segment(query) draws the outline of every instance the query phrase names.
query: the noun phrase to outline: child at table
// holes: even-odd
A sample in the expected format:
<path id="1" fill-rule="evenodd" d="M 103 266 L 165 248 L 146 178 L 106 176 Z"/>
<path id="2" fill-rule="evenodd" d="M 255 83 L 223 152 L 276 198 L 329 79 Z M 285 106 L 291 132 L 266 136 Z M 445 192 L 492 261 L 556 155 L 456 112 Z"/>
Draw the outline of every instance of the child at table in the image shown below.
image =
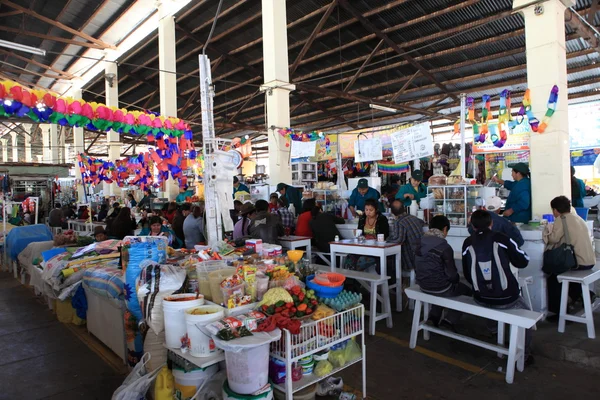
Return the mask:
<path id="1" fill-rule="evenodd" d="M 455 265 L 452 248 L 446 239 L 450 226 L 448 218 L 442 215 L 437 215 L 431 219 L 428 231 L 416 242 L 415 253 L 415 266 L 416 280 L 423 292 L 442 297 L 455 297 L 463 295 L 471 295 L 471 289 L 459 281 L 460 278 Z M 453 310 L 445 310 L 445 317 L 443 317 L 443 307 L 433 305 L 429 314 L 429 321 L 435 326 L 444 325 L 454 331 L 454 327 L 463 313 Z"/>

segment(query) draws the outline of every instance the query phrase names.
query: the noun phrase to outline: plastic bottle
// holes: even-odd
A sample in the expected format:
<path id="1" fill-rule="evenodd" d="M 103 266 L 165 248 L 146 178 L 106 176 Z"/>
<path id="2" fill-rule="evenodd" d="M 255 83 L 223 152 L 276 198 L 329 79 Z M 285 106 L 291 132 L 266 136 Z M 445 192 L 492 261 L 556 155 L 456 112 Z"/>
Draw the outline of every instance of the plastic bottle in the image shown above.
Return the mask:
<path id="1" fill-rule="evenodd" d="M 418 208 L 419 208 L 417 203 L 416 201 L 412 201 L 410 207 L 410 214 L 414 216 L 418 215 L 417 214 Z"/>
<path id="2" fill-rule="evenodd" d="M 337 235 L 335 235 L 334 241 L 337 242 L 339 242 L 339 236 Z"/>
<path id="3" fill-rule="evenodd" d="M 174 378 L 172 372 L 165 365 L 160 371 L 156 379 L 154 393 L 154 400 L 172 400 L 174 393 Z"/>

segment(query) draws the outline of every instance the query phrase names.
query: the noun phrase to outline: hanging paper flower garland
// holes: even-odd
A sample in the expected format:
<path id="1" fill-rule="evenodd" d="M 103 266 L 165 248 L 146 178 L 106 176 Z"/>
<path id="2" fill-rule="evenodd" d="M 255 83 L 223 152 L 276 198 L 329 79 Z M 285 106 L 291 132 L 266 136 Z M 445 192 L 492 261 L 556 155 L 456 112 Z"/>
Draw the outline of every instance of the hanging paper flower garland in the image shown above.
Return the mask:
<path id="1" fill-rule="evenodd" d="M 111 183 L 115 182 L 120 187 L 127 185 L 138 185 L 142 190 L 153 185 L 152 165 L 151 165 L 148 153 L 142 153 L 136 156 L 124 158 L 113 162 L 92 157 L 82 154 L 78 155 L 78 161 L 84 183 L 95 186 L 102 182 Z"/>
<path id="2" fill-rule="evenodd" d="M 528 121 L 531 127 L 534 132 L 543 133 L 547 126 L 557 107 L 558 95 L 559 90 L 557 85 L 554 85 L 551 90 L 547 106 L 547 110 L 542 120 L 542 124 L 533 114 L 531 104 L 531 96 L 529 88 L 526 91 L 523 100 L 523 104 L 519 111 L 517 119 L 518 123 L 522 122 L 524 115 L 527 115 Z"/>
<path id="3" fill-rule="evenodd" d="M 480 143 L 484 143 L 486 139 L 486 135 L 489 133 L 488 126 L 489 121 L 491 114 L 491 97 L 488 95 L 483 95 L 482 98 L 481 122 L 481 128 L 479 132 L 479 137 L 478 139 Z"/>
<path id="4" fill-rule="evenodd" d="M 499 148 L 502 148 L 506 142 L 508 137 L 507 132 L 508 124 L 511 119 L 510 110 L 511 104 L 510 91 L 506 90 L 503 90 L 500 95 L 500 99 L 498 121 L 498 133 L 492 134 L 491 138 L 494 145 Z"/>
<path id="5" fill-rule="evenodd" d="M 304 141 L 302 142 L 315 141 L 321 139 L 325 136 L 323 132 L 313 131 L 310 132 L 296 131 L 290 128 L 280 129 L 278 131 L 281 136 L 289 140 L 296 141 Z M 285 146 L 289 146 L 288 142 Z"/>

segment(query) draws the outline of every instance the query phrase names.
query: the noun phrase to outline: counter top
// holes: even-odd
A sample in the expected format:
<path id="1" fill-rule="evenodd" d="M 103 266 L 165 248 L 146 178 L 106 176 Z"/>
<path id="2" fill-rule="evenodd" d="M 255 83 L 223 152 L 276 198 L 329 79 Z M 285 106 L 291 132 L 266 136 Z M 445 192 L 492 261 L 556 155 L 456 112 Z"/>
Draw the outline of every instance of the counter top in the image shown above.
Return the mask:
<path id="1" fill-rule="evenodd" d="M 528 225 L 523 225 L 518 228 L 524 240 L 529 241 L 533 241 L 542 240 L 543 228 L 539 227 L 532 227 Z M 447 236 L 461 237 L 465 237 L 469 236 L 468 228 L 464 227 L 452 227 L 449 232 Z"/>

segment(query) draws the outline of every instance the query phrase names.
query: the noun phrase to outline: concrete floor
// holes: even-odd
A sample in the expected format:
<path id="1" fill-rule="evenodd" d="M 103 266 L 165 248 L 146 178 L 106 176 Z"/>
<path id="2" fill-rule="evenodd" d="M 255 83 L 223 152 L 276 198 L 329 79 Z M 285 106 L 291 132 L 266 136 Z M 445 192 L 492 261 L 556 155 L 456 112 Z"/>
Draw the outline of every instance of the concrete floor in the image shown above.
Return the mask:
<path id="1" fill-rule="evenodd" d="M 2 272 L 0 276 L 0 399 L 32 400 L 37 399 L 67 400 L 74 399 L 94 399 L 103 400 L 110 399 L 114 390 L 122 383 L 123 378 L 122 371 L 117 371 L 92 350 L 66 325 L 59 322 L 51 310 L 36 297 L 31 290 L 23 286 L 9 274 Z"/>
<path id="2" fill-rule="evenodd" d="M 492 352 L 432 334 L 428 343 L 420 337 L 417 349 L 409 350 L 408 345 L 412 312 L 394 313 L 394 328 L 386 329 L 384 321 L 377 323 L 377 336 L 367 336 L 367 392 L 370 399 L 469 399 L 486 400 L 516 398 L 541 399 L 564 399 L 565 395 L 578 400 L 598 399 L 598 382 L 600 378 L 600 339 L 593 340 L 587 339 L 585 328 L 582 324 L 568 324 L 565 335 L 557 333 L 555 324 L 541 323 L 534 334 L 533 353 L 537 362 L 522 373 L 516 372 L 514 385 L 505 384 L 504 376 L 505 360 L 500 359 Z M 6 273 L 0 273 L 0 399 L 109 399 L 124 377 L 124 371 L 106 349 L 83 329 L 59 323 L 55 315 L 32 292 Z M 459 332 L 484 338 L 486 334 L 483 320 L 466 315 L 458 326 Z M 348 390 L 360 395 L 360 363 L 345 370 L 342 375 Z M 597 331 L 600 337 L 600 315 L 596 314 Z"/>

